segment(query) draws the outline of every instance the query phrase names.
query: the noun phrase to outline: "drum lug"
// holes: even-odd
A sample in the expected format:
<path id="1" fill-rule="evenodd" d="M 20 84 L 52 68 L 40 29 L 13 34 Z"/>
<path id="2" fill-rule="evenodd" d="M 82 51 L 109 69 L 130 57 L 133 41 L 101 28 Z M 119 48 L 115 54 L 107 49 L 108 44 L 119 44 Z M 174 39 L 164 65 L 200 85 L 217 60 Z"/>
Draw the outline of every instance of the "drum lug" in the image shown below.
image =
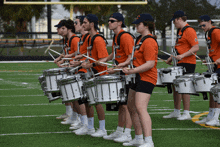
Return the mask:
<path id="1" fill-rule="evenodd" d="M 120 91 L 119 97 L 122 98 L 125 92 L 124 88 L 121 88 Z"/>

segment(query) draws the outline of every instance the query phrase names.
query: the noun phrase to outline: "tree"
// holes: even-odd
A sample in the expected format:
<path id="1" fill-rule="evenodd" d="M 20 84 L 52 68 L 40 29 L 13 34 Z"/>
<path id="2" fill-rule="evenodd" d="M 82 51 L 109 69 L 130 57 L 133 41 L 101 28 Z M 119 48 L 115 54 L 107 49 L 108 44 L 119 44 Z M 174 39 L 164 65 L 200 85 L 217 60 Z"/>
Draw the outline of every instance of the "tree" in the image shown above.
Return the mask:
<path id="1" fill-rule="evenodd" d="M 27 22 L 30 22 L 32 17 L 35 16 L 37 20 L 38 19 L 39 19 L 41 15 L 44 11 L 44 5 L 3 5 L 0 10 L 0 16 L 3 21 L 7 22 L 7 26 L 6 24 L 5 27 L 10 27 L 10 28 L 14 27 L 14 31 L 17 32 L 26 32 L 27 30 Z M 14 22 L 14 26 L 10 26 L 12 20 Z M 9 1 L 15 1 L 13 0 L 6 0 Z M 34 1 L 39 1 L 39 0 L 31 0 Z M 30 1 L 28 0 L 23 0 L 26 1 Z M 41 0 L 40 1 L 44 1 L 45 0 Z M 7 31 L 7 28 L 6 29 Z"/>

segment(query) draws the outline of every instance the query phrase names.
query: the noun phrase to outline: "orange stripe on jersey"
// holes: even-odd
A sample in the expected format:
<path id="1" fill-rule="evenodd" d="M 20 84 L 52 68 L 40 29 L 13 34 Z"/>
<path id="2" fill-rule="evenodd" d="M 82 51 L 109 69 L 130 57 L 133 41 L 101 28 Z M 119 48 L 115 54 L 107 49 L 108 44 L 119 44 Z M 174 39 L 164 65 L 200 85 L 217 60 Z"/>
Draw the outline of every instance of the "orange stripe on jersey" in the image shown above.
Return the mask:
<path id="1" fill-rule="evenodd" d="M 134 40 L 132 36 L 127 33 L 124 33 L 120 38 L 120 47 L 121 48 L 117 49 L 115 59 L 119 62 L 117 63 L 122 63 L 126 61 L 128 57 L 128 54 L 129 56 L 132 52 L 134 44 Z M 112 45 L 112 51 L 114 51 L 113 45 L 114 47 L 114 43 L 115 41 L 116 45 L 118 45 L 117 43 L 117 39 L 118 35 L 122 32 L 124 32 L 124 30 L 120 30 L 120 32 L 115 36 L 115 40 L 113 40 Z"/>
<path id="2" fill-rule="evenodd" d="M 182 54 L 186 52 L 192 48 L 194 46 L 198 44 L 199 44 L 198 39 L 196 33 L 196 31 L 192 28 L 190 27 L 186 29 L 183 33 L 183 35 L 182 35 L 181 30 L 177 33 L 180 35 L 181 35 L 183 36 L 178 41 L 175 46 L 175 47 L 180 55 L 181 54 Z M 177 62 L 179 63 L 183 63 L 196 64 L 196 57 L 193 55 L 186 57 L 179 61 Z M 185 25 L 188 26 L 189 26 L 189 24 Z"/>
<path id="3" fill-rule="evenodd" d="M 151 83 L 155 85 L 156 85 L 157 79 L 157 70 L 156 65 L 157 67 L 158 48 L 157 42 L 152 38 L 147 38 L 142 44 L 140 48 L 139 49 L 135 51 L 134 56 L 134 66 L 138 67 L 139 66 L 146 63 L 147 61 L 151 61 L 154 60 L 155 62 L 155 63 L 154 67 L 147 71 L 140 73 L 139 72 L 142 81 L 150 82 Z M 137 42 L 138 45 L 141 39 Z M 151 33 L 150 35 L 152 35 Z"/>
<path id="4" fill-rule="evenodd" d="M 220 58 L 220 29 L 214 29 L 213 32 L 211 34 L 211 48 L 209 50 L 209 55 L 213 60 L 214 62 L 218 59 Z M 218 65 L 217 68 L 220 68 L 220 65 Z M 214 26 L 212 27 L 214 28 Z"/>

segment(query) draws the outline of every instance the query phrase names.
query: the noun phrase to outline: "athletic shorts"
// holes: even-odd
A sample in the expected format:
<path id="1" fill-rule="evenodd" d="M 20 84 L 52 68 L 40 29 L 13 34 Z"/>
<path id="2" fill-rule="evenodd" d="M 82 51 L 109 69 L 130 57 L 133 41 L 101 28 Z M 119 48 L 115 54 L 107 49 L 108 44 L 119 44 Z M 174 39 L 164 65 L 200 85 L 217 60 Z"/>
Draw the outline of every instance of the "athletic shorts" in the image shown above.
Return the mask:
<path id="1" fill-rule="evenodd" d="M 150 94 L 152 94 L 153 90 L 155 86 L 155 85 L 149 82 L 143 81 L 140 79 L 140 76 L 137 72 L 135 80 L 135 84 L 132 85 L 131 89 L 137 92 L 145 93 Z"/>
<path id="2" fill-rule="evenodd" d="M 183 72 L 183 74 L 187 74 L 194 73 L 195 72 L 196 64 L 183 63 L 179 63 L 178 65 L 177 63 L 177 66 L 181 66 L 185 68 L 186 71 Z"/>

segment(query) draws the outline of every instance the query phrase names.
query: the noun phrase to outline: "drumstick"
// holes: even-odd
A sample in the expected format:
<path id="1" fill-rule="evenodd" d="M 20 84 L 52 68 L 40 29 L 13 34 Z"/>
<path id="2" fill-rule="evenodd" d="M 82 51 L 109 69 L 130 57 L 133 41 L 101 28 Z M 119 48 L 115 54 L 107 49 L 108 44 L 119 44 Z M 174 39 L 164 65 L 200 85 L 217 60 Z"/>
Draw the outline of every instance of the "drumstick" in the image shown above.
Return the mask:
<path id="1" fill-rule="evenodd" d="M 62 55 L 60 53 L 56 51 L 49 48 L 49 50 L 59 55 Z"/>
<path id="2" fill-rule="evenodd" d="M 103 62 L 98 61 L 90 57 L 83 54 L 82 53 L 83 56 L 89 59 L 99 63 L 111 66 L 115 66 L 115 65 Z"/>
<path id="3" fill-rule="evenodd" d="M 60 66 L 69 65 L 69 63 L 62 63 L 64 64 L 60 64 Z"/>
<path id="4" fill-rule="evenodd" d="M 198 56 L 191 51 L 189 50 L 195 57 L 201 60 L 202 63 L 204 61 Z"/>
<path id="5" fill-rule="evenodd" d="M 166 63 L 166 61 L 158 57 L 158 59 Z"/>
<path id="6" fill-rule="evenodd" d="M 96 74 L 94 74 L 94 76 L 107 72 L 107 70 L 100 72 Z"/>
<path id="7" fill-rule="evenodd" d="M 52 54 L 48 51 L 48 53 L 55 61 L 55 59 Z"/>
<path id="8" fill-rule="evenodd" d="M 54 41 L 54 39 L 53 39 L 50 44 L 48 48 L 47 48 L 44 53 L 45 55 L 50 48 Z"/>
<path id="9" fill-rule="evenodd" d="M 217 64 L 214 62 L 210 63 L 202 63 L 203 65 L 212 64 Z"/>
<path id="10" fill-rule="evenodd" d="M 112 70 L 119 71 L 123 70 L 123 68 L 122 68 L 120 69 L 114 69 Z M 128 70 L 132 68 L 127 68 Z"/>
<path id="11" fill-rule="evenodd" d="M 64 60 L 73 60 L 73 58 L 61 58 Z"/>
<path id="12" fill-rule="evenodd" d="M 74 68 L 68 71 L 70 71 L 70 72 L 75 70 L 81 67 L 82 66 L 78 66 Z"/>

